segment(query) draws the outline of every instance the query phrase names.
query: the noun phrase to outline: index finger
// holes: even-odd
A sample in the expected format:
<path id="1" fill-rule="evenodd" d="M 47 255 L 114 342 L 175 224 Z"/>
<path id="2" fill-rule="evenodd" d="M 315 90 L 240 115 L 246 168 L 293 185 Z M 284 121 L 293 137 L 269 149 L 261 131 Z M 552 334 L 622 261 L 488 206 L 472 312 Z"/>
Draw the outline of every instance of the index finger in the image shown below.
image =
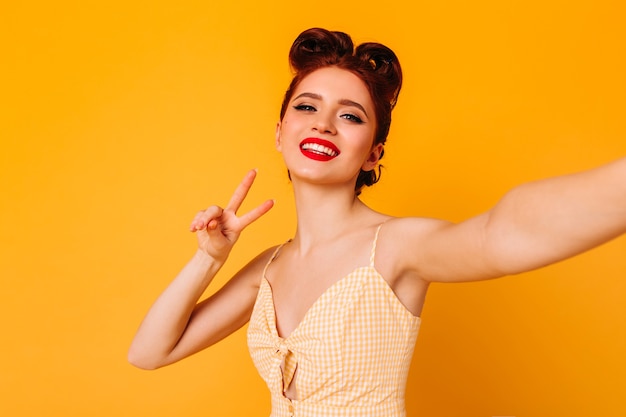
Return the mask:
<path id="1" fill-rule="evenodd" d="M 256 169 L 249 171 L 235 190 L 230 200 L 226 206 L 224 210 L 231 210 L 236 213 L 240 207 L 245 198 L 253 183 L 257 173 Z"/>

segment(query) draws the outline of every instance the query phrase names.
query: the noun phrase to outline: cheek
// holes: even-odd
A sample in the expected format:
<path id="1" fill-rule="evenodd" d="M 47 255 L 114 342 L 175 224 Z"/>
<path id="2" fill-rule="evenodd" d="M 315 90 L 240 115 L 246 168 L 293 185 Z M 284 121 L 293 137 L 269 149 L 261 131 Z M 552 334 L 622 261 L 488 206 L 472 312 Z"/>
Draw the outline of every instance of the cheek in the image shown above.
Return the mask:
<path id="1" fill-rule="evenodd" d="M 374 133 L 370 131 L 366 132 L 360 132 L 360 135 L 358 136 L 359 140 L 359 146 L 363 151 L 365 153 L 369 154 L 371 151 L 374 145 Z"/>

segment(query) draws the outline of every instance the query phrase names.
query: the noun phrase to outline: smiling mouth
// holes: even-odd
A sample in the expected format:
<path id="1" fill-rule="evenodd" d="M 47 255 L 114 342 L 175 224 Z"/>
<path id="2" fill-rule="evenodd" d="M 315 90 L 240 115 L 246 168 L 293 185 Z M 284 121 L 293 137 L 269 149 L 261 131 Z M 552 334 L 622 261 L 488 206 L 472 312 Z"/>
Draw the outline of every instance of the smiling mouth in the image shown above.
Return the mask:
<path id="1" fill-rule="evenodd" d="M 332 159 L 339 155 L 340 151 L 332 142 L 317 138 L 307 138 L 301 142 L 300 147 L 302 153 L 308 158 L 320 161 L 327 161 Z"/>
<path id="2" fill-rule="evenodd" d="M 302 145 L 301 149 L 304 150 L 310 151 L 321 155 L 326 155 L 332 157 L 337 156 L 338 152 L 335 151 L 328 147 L 314 143 L 306 143 Z"/>

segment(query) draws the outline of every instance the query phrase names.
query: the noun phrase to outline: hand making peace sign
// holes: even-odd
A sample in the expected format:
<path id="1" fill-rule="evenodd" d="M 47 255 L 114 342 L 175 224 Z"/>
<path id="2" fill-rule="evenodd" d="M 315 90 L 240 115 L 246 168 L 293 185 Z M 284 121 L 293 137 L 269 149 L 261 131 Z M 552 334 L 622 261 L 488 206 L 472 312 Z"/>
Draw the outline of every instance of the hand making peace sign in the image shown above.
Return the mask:
<path id="1" fill-rule="evenodd" d="M 224 261 L 243 230 L 248 226 L 270 210 L 274 204 L 274 200 L 268 200 L 241 216 L 237 216 L 237 212 L 251 187 L 256 176 L 256 170 L 251 170 L 246 175 L 235 191 L 226 207 L 211 206 L 196 215 L 190 226 L 190 231 L 196 232 L 197 236 L 199 249 L 215 259 Z"/>

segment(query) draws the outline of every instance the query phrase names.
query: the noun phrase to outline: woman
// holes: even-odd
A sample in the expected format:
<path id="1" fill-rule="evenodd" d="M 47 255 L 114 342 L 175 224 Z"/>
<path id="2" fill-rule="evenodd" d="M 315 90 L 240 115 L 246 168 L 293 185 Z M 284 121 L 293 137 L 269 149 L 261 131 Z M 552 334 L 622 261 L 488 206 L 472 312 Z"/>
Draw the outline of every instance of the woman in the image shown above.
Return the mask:
<path id="1" fill-rule="evenodd" d="M 170 364 L 218 342 L 249 321 L 248 340 L 253 360 L 272 392 L 272 416 L 403 416 L 406 380 L 426 292 L 431 282 L 460 282 L 490 279 L 534 269 L 582 252 L 626 232 L 626 159 L 583 173 L 531 183 L 512 190 L 491 211 L 458 224 L 426 218 L 395 218 L 372 210 L 358 199 L 361 188 L 378 181 L 380 161 L 403 76 L 395 53 L 382 45 L 368 42 L 355 48 L 347 34 L 312 28 L 302 33 L 291 46 L 290 61 L 296 75 L 285 95 L 276 132 L 276 147 L 282 154 L 293 184 L 298 219 L 295 237 L 284 244 L 261 253 L 210 298 L 197 302 L 224 262 L 242 230 L 272 208 L 271 200 L 238 217 L 237 212 L 253 182 L 257 172 L 248 173 L 225 208 L 213 206 L 199 213 L 190 225 L 198 240 L 198 251 L 148 312 L 130 348 L 129 359 L 135 366 L 151 369 Z"/>

